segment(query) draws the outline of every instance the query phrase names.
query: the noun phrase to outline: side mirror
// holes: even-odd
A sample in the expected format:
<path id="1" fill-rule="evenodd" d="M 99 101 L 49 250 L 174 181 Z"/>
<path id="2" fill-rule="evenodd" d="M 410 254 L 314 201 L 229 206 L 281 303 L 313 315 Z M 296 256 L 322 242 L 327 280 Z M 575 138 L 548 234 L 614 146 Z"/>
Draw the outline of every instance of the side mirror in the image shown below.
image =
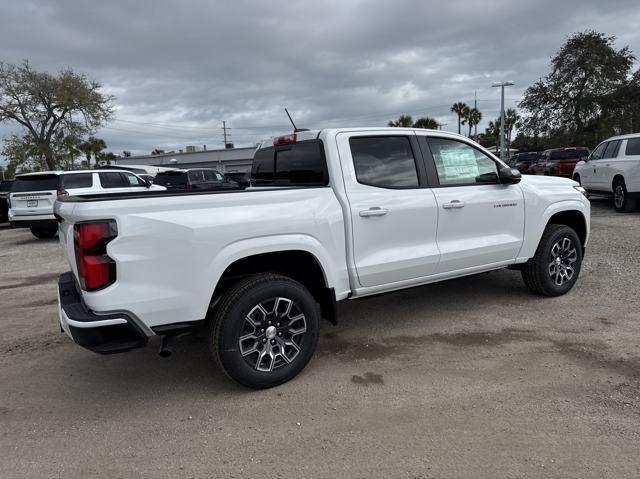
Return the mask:
<path id="1" fill-rule="evenodd" d="M 502 167 L 499 171 L 499 178 L 501 184 L 518 184 L 521 180 L 521 173 L 516 169 L 508 167 Z"/>
<path id="2" fill-rule="evenodd" d="M 147 178 L 144 179 L 146 188 L 148 189 L 150 188 L 152 184 L 150 180 Z"/>

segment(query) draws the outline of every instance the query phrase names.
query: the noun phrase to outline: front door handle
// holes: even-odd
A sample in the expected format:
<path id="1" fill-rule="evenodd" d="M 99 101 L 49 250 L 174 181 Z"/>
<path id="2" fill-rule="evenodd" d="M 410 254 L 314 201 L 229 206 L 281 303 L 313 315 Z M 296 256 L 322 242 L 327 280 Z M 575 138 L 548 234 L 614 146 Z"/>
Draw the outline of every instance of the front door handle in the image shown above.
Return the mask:
<path id="1" fill-rule="evenodd" d="M 445 203 L 443 204 L 443 208 L 446 209 L 457 209 L 465 207 L 465 203 L 461 201 L 457 200 L 452 200 L 451 202 Z"/>
<path id="2" fill-rule="evenodd" d="M 359 212 L 359 216 L 364 217 L 382 216 L 387 214 L 388 212 L 389 211 L 385 208 L 377 207 L 372 207 L 367 210 L 363 210 Z"/>

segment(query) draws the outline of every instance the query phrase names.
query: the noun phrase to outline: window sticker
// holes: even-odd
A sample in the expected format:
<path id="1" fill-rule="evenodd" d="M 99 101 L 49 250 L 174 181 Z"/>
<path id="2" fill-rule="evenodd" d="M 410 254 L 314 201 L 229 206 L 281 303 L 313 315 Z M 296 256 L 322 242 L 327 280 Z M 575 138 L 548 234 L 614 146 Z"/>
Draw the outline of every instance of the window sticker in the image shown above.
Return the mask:
<path id="1" fill-rule="evenodd" d="M 463 179 L 468 178 L 474 178 L 479 175 L 479 171 L 476 159 L 473 150 L 466 148 L 449 148 L 440 150 L 440 156 L 447 180 Z"/>

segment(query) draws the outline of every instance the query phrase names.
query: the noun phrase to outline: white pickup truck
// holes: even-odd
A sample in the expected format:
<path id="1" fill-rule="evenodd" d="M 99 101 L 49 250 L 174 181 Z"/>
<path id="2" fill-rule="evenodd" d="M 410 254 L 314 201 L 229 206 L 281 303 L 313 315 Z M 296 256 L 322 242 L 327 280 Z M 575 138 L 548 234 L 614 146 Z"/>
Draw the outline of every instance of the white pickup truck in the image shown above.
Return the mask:
<path id="1" fill-rule="evenodd" d="M 353 129 L 302 131 L 276 138 L 256 151 L 252 169 L 252 186 L 245 190 L 213 192 L 153 192 L 58 198 L 54 212 L 60 224 L 60 239 L 72 270 L 59 278 L 60 326 L 79 344 L 98 353 L 119 352 L 146 345 L 150 336 L 164 336 L 161 354 L 170 354 L 171 339 L 194 328 L 206 327 L 213 358 L 232 379 L 253 389 L 275 386 L 295 377 L 311 359 L 317 344 L 320 317 L 336 322 L 336 302 L 507 267 L 521 270 L 525 284 L 536 293 L 550 297 L 567 293 L 577 280 L 589 234 L 590 206 L 582 188 L 570 179 L 534 176 L 522 177 L 481 147 L 463 136 L 440 131 L 395 128 Z"/>

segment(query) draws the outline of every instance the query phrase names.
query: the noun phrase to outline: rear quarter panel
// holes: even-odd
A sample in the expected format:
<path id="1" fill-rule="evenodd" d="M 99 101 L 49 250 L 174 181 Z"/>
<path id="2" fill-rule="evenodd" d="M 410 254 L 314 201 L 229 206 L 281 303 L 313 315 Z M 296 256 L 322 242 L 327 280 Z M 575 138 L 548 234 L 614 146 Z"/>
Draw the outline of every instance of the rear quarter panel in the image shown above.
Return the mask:
<path id="1" fill-rule="evenodd" d="M 349 288 L 346 267 L 345 236 L 342 212 L 332 189 L 318 188 L 241 192 L 225 194 L 193 195 L 77 203 L 57 203 L 58 212 L 70 223 L 95 219 L 115 219 L 118 227 L 118 237 L 107 245 L 108 255 L 116 261 L 117 281 L 106 289 L 91 293 L 83 292 L 83 300 L 95 312 L 122 310 L 130 311 L 149 326 L 205 319 L 215 286 L 226 267 L 236 260 L 254 254 L 292 249 L 307 251 L 315 255 L 323 268 L 328 285 L 344 297 Z M 66 234 L 66 253 L 72 263 L 72 236 Z"/>

